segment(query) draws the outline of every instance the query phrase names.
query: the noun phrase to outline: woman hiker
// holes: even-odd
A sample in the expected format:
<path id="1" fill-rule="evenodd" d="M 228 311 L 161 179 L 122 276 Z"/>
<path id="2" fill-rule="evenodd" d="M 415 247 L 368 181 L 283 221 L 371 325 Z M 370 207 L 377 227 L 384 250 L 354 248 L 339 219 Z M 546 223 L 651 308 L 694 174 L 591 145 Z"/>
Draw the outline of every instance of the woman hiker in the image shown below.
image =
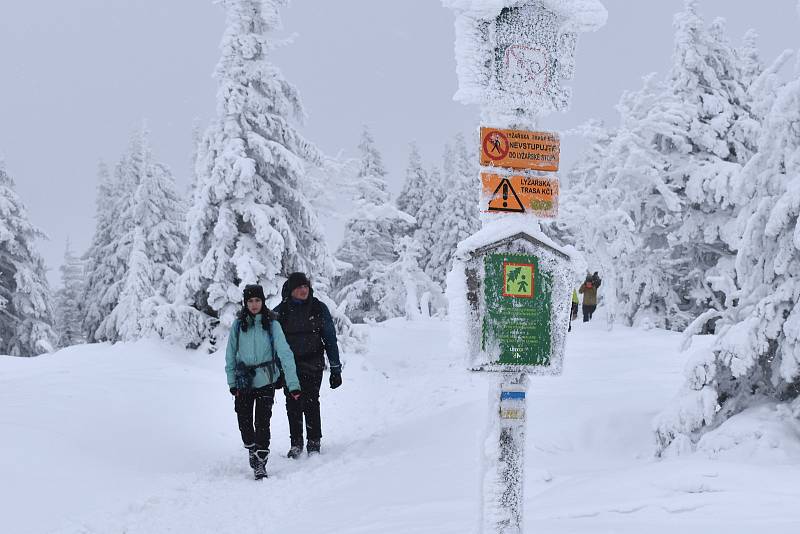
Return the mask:
<path id="1" fill-rule="evenodd" d="M 261 285 L 247 285 L 243 292 L 243 307 L 231 328 L 226 353 L 226 366 L 227 382 L 234 399 L 234 404 L 243 443 L 248 452 L 250 464 L 256 480 L 265 478 L 270 441 L 270 422 L 276 387 L 280 388 L 283 379 L 291 399 L 298 400 L 301 394 L 293 356 L 280 325 L 273 314 L 264 304 L 264 293 Z"/>

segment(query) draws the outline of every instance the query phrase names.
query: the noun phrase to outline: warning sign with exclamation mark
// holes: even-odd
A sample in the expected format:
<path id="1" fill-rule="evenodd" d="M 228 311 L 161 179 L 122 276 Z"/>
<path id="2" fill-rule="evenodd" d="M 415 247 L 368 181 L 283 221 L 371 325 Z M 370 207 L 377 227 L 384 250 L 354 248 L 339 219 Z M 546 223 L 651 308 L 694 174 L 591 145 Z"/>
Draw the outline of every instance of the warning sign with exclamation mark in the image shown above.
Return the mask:
<path id="1" fill-rule="evenodd" d="M 511 183 L 507 178 L 503 178 L 492 193 L 488 206 L 488 211 L 499 211 L 525 213 L 525 208 Z"/>
<path id="2" fill-rule="evenodd" d="M 544 218 L 554 218 L 557 214 L 558 193 L 559 185 L 556 177 L 536 176 L 505 175 L 490 173 L 481 173 L 483 197 L 483 211 L 494 213 L 513 213 L 530 214 Z"/>

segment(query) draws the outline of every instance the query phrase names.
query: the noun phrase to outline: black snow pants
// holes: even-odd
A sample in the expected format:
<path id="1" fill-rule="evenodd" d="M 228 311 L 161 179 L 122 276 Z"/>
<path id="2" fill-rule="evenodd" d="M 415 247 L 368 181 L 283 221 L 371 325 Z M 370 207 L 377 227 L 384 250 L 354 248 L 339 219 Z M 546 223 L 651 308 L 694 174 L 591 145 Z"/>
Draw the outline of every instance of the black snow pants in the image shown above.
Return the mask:
<path id="1" fill-rule="evenodd" d="M 274 388 L 270 385 L 244 392 L 240 392 L 235 398 L 234 404 L 243 444 L 247 446 L 255 444 L 260 449 L 269 449 L 271 436 L 270 431 L 270 422 L 274 400 Z"/>
<path id="2" fill-rule="evenodd" d="M 582 305 L 583 317 L 583 322 L 587 322 L 591 320 L 593 314 L 596 309 L 597 305 L 584 305 L 586 304 Z"/>
<path id="3" fill-rule="evenodd" d="M 319 395 L 322 382 L 323 370 L 309 372 L 305 371 L 298 371 L 298 376 L 301 388 L 301 396 L 299 400 L 294 400 L 289 394 L 288 388 L 284 388 L 286 399 L 286 408 L 290 432 L 290 438 L 292 446 L 303 446 L 303 440 L 304 418 L 307 440 L 320 440 L 322 436 L 321 429 L 321 421 Z"/>

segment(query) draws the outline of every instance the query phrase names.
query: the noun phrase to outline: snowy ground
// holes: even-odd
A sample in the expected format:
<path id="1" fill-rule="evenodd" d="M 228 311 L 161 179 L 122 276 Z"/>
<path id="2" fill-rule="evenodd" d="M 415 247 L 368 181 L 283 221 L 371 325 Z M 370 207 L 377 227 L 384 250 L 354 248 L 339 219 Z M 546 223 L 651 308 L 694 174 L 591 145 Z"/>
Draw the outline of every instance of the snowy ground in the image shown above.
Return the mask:
<path id="1" fill-rule="evenodd" d="M 414 323 L 398 320 L 371 327 L 368 353 L 347 356 L 343 388 L 323 391 L 323 455 L 298 461 L 284 459 L 288 439 L 283 400 L 275 403 L 270 479 L 255 483 L 240 445 L 231 400 L 225 384 L 222 355 L 204 356 L 145 341 L 130 345 L 77 347 L 34 359 L 0 357 L 0 531 L 11 533 L 190 533 L 395 534 L 476 532 L 480 514 L 481 452 L 488 416 L 489 383 L 486 377 L 468 373 L 447 355 L 447 324 L 437 321 Z M 769 404 L 734 418 L 707 441 L 705 449 L 688 457 L 659 461 L 653 458 L 652 418 L 672 397 L 682 380 L 683 357 L 675 351 L 680 337 L 672 333 L 619 328 L 607 333 L 600 322 L 577 326 L 569 337 L 563 377 L 531 379 L 528 406 L 526 532 L 565 533 L 751 532 L 776 527 L 785 532 L 800 524 L 800 429 Z"/>

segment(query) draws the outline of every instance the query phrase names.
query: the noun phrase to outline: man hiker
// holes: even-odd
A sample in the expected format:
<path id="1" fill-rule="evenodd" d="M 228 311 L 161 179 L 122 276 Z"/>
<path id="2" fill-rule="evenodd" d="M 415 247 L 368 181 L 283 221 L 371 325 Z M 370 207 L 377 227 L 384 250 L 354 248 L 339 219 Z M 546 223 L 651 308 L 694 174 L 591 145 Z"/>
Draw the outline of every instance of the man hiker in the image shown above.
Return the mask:
<path id="1" fill-rule="evenodd" d="M 587 273 L 586 279 L 580 287 L 578 292 L 583 294 L 583 301 L 582 305 L 583 317 L 583 322 L 587 322 L 591 320 L 593 314 L 597 306 L 597 292 L 601 282 L 598 272 L 594 272 L 591 276 Z"/>
<path id="2" fill-rule="evenodd" d="M 303 395 L 298 400 L 292 396 L 289 387 L 285 388 L 287 417 L 289 422 L 291 446 L 286 457 L 297 459 L 302 452 L 304 427 L 307 439 L 306 448 L 308 455 L 320 452 L 322 434 L 319 396 L 325 365 L 324 354 L 327 354 L 330 370 L 329 385 L 334 390 L 342 384 L 341 367 L 334 323 L 326 305 L 313 296 L 313 289 L 310 281 L 304 273 L 294 272 L 289 276 L 282 289 L 283 301 L 274 309 L 293 354 Z"/>
<path id="3" fill-rule="evenodd" d="M 298 403 L 301 395 L 294 359 L 281 327 L 270 310 L 264 304 L 264 293 L 261 285 L 247 285 L 243 292 L 243 306 L 232 326 L 228 340 L 225 369 L 230 392 L 234 397 L 234 405 L 243 444 L 248 451 L 250 465 L 254 472 L 254 478 L 258 480 L 267 477 L 266 469 L 270 442 L 270 424 L 275 388 L 280 380 L 282 367 L 288 396 Z"/>

